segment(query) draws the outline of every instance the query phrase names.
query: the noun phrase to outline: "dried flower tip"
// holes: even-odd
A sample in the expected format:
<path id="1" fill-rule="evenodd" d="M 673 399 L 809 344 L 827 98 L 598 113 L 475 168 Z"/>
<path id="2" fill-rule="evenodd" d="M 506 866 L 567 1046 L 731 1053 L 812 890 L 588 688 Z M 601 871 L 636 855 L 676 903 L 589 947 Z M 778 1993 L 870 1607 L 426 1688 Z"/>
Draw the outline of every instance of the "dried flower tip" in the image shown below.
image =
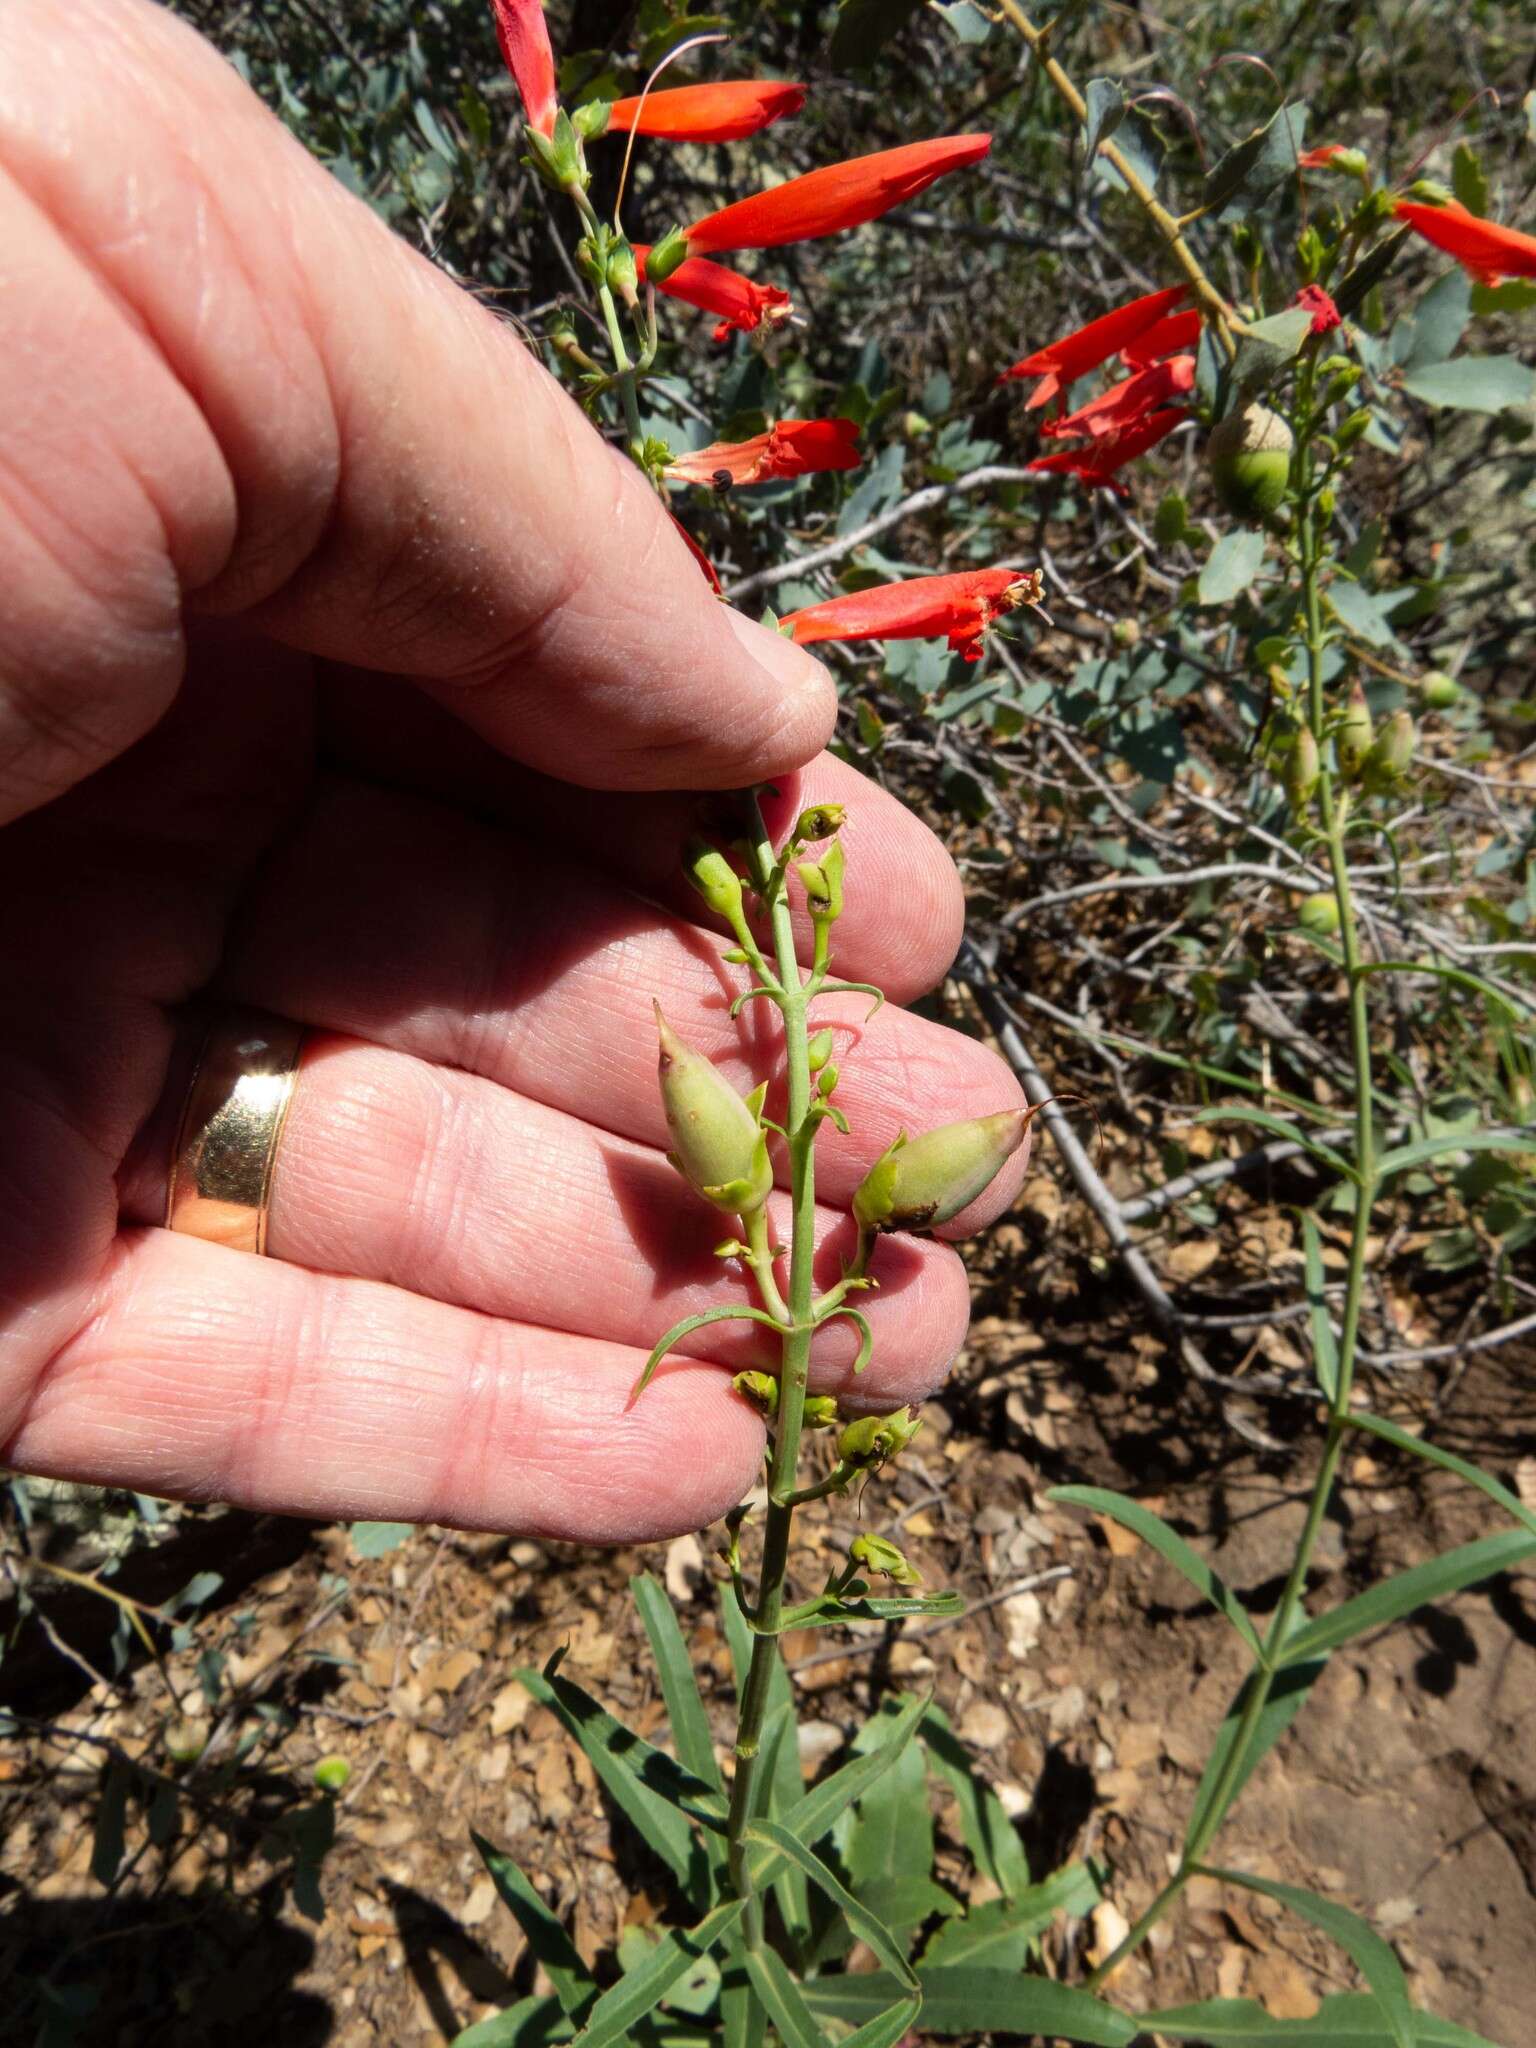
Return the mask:
<path id="1" fill-rule="evenodd" d="M 899 1584 L 913 1586 L 921 1584 L 920 1576 L 897 1545 L 878 1535 L 867 1534 L 856 1537 L 850 1546 L 850 1557 L 869 1571 L 891 1579 Z"/>
<path id="2" fill-rule="evenodd" d="M 668 1156 L 696 1192 L 718 1207 L 746 1215 L 763 1207 L 774 1178 L 764 1132 L 752 1107 L 740 1097 L 709 1060 L 679 1039 L 665 1020 L 658 1003 L 655 1007 L 660 1043 L 659 1072 L 662 1100 L 674 1148 Z"/>
<path id="3" fill-rule="evenodd" d="M 868 1469 L 880 1466 L 899 1453 L 921 1428 L 921 1419 L 913 1408 L 903 1407 L 884 1416 L 863 1416 L 846 1425 L 839 1436 L 837 1446 L 839 1458 L 845 1465 L 857 1469 Z"/>
<path id="4" fill-rule="evenodd" d="M 839 1418 L 836 1398 L 829 1395 L 814 1395 L 807 1397 L 803 1405 L 802 1418 L 805 1428 L 822 1429 L 835 1426 Z"/>
<path id="5" fill-rule="evenodd" d="M 909 1141 L 902 1133 L 870 1170 L 853 1197 L 853 1213 L 860 1226 L 884 1231 L 929 1229 L 950 1220 L 983 1192 L 1012 1154 L 1028 1141 L 1032 1109 L 1024 1108 L 942 1126 Z"/>
<path id="6" fill-rule="evenodd" d="M 779 1381 L 765 1371 L 749 1370 L 734 1375 L 731 1382 L 732 1388 L 745 1399 L 766 1419 L 771 1419 L 777 1414 L 780 1390 Z"/>
<path id="7" fill-rule="evenodd" d="M 843 907 L 844 856 L 841 842 L 835 840 L 818 862 L 800 862 L 796 864 L 797 872 L 806 892 L 808 908 L 814 921 L 830 923 L 840 917 Z"/>
<path id="8" fill-rule="evenodd" d="M 809 807 L 801 812 L 794 829 L 793 840 L 802 843 L 815 843 L 835 835 L 846 820 L 846 807 L 839 804 L 826 804 Z"/>

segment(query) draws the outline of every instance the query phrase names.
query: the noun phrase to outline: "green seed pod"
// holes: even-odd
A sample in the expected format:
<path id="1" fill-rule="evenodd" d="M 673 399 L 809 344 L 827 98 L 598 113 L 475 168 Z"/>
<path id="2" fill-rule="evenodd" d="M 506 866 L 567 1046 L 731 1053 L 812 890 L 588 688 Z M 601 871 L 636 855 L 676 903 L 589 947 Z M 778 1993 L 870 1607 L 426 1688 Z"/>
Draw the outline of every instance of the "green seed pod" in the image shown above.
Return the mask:
<path id="1" fill-rule="evenodd" d="M 1461 700 L 1463 693 L 1461 686 L 1448 674 L 1442 671 L 1430 671 L 1422 679 L 1420 685 L 1421 700 L 1427 709 L 1438 711 L 1448 710 L 1456 706 Z"/>
<path id="2" fill-rule="evenodd" d="M 1318 746 L 1310 728 L 1303 726 L 1297 730 L 1286 753 L 1283 776 L 1283 786 L 1293 812 L 1299 814 L 1313 794 L 1320 778 L 1320 759 Z"/>
<path id="3" fill-rule="evenodd" d="M 827 804 L 809 807 L 799 815 L 792 838 L 803 843 L 817 842 L 834 836 L 846 820 L 846 807 L 838 804 Z"/>
<path id="4" fill-rule="evenodd" d="M 734 1390 L 745 1399 L 766 1419 L 771 1419 L 777 1414 L 780 1389 L 778 1380 L 766 1372 L 752 1370 L 739 1373 L 732 1377 L 731 1384 Z"/>
<path id="5" fill-rule="evenodd" d="M 1357 680 L 1351 687 L 1347 707 L 1335 733 L 1335 746 L 1341 772 L 1352 781 L 1358 775 L 1374 741 L 1374 727 L 1362 686 Z"/>
<path id="6" fill-rule="evenodd" d="M 878 1467 L 899 1453 L 921 1428 L 921 1420 L 908 1408 L 904 1407 L 883 1416 L 864 1416 L 846 1425 L 838 1438 L 838 1456 L 845 1465 L 859 1469 Z"/>
<path id="7" fill-rule="evenodd" d="M 830 1027 L 817 1032 L 809 1039 L 807 1048 L 809 1068 L 813 1074 L 825 1066 L 830 1057 L 834 1044 L 834 1035 Z"/>
<path id="8" fill-rule="evenodd" d="M 659 1073 L 662 1098 L 673 1147 L 670 1158 L 694 1190 L 719 1207 L 745 1214 L 762 1208 L 774 1181 L 765 1136 L 754 1112 L 706 1057 L 684 1044 L 671 1029 L 657 1004 L 655 1008 L 660 1042 Z"/>
<path id="9" fill-rule="evenodd" d="M 606 267 L 607 281 L 610 287 L 620 298 L 625 305 L 632 307 L 638 302 L 638 268 L 633 249 L 626 240 L 619 239 L 609 253 Z"/>
<path id="10" fill-rule="evenodd" d="M 828 1395 L 815 1395 L 806 1397 L 803 1406 L 802 1417 L 805 1428 L 822 1429 L 835 1426 L 839 1419 L 836 1397 Z"/>
<path id="11" fill-rule="evenodd" d="M 163 1731 L 162 1740 L 166 1753 L 175 1763 L 188 1764 L 198 1762 L 207 1747 L 210 1732 L 207 1722 L 198 1718 L 181 1718 L 169 1722 Z"/>
<path id="12" fill-rule="evenodd" d="M 313 1781 L 317 1788 L 326 1793 L 335 1794 L 344 1789 L 351 1776 L 351 1766 L 346 1757 L 333 1753 L 321 1759 L 314 1766 Z"/>
<path id="13" fill-rule="evenodd" d="M 1117 647 L 1128 649 L 1138 645 L 1142 637 L 1142 629 L 1139 621 L 1133 618 L 1122 618 L 1114 622 L 1111 627 L 1111 639 Z"/>
<path id="14" fill-rule="evenodd" d="M 1363 786 L 1372 794 L 1384 794 L 1401 784 L 1412 763 L 1415 733 L 1412 716 L 1404 707 L 1391 714 L 1384 724 L 1364 762 L 1361 773 Z"/>
<path id="15" fill-rule="evenodd" d="M 818 1085 L 819 1094 L 824 1098 L 830 1097 L 836 1089 L 840 1076 L 840 1069 L 836 1063 L 828 1064 L 821 1074 Z"/>
<path id="16" fill-rule="evenodd" d="M 921 1583 L 920 1577 L 897 1545 L 878 1535 L 868 1534 L 856 1537 L 850 1546 L 850 1557 L 868 1570 L 904 1585 L 917 1585 Z"/>
<path id="17" fill-rule="evenodd" d="M 835 839 L 818 862 L 797 862 L 797 872 L 806 892 L 807 902 L 812 918 L 819 922 L 833 922 L 841 915 L 843 904 L 843 889 L 844 857 L 841 842 Z"/>
<path id="18" fill-rule="evenodd" d="M 1304 930 L 1315 936 L 1328 937 L 1337 932 L 1340 922 L 1339 906 L 1334 896 L 1327 892 L 1320 892 L 1304 899 L 1297 911 L 1298 922 Z"/>
<path id="19" fill-rule="evenodd" d="M 870 1170 L 853 1197 L 853 1214 L 861 1226 L 886 1231 L 927 1229 L 949 1220 L 982 1193 L 1020 1144 L 1028 1146 L 1031 1110 L 1010 1110 L 941 1127 L 908 1141 L 903 1133 Z"/>
<path id="20" fill-rule="evenodd" d="M 1265 407 L 1251 403 L 1219 422 L 1212 431 L 1206 447 L 1206 462 L 1219 496 L 1227 508 L 1242 517 L 1272 514 L 1283 501 L 1288 486 L 1294 437 L 1284 419 Z"/>
<path id="21" fill-rule="evenodd" d="M 687 879 L 712 910 L 734 925 L 743 915 L 743 896 L 741 880 L 723 854 L 699 837 L 692 837 L 686 844 L 683 858 Z"/>

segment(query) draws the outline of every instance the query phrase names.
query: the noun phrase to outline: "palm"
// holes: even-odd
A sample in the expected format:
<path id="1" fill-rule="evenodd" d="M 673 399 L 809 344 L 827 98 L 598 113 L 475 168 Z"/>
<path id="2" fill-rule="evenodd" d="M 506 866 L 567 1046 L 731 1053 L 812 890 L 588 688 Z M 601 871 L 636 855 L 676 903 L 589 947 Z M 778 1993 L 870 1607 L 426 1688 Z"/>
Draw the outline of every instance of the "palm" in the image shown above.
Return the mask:
<path id="1" fill-rule="evenodd" d="M 519 772 L 402 684 L 314 665 L 271 644 L 221 631 L 200 641 L 183 698 L 148 741 L 0 838 L 0 922 L 9 969 L 0 1081 L 7 1097 L 0 1273 L 6 1300 L 0 1423 L 14 1463 L 157 1491 L 305 1510 L 485 1522 L 584 1537 L 639 1537 L 703 1524 L 751 1483 L 762 1433 L 718 1368 L 752 1362 L 751 1344 L 725 1326 L 699 1334 L 700 1363 L 671 1366 L 632 1409 L 625 1394 L 658 1331 L 740 1288 L 710 1255 L 719 1222 L 665 1166 L 649 1008 L 654 994 L 741 1083 L 773 1064 L 768 1038 L 743 1039 L 725 1016 L 736 979 L 714 938 L 602 877 L 607 861 L 651 895 L 667 895 L 688 799 L 588 797 Z M 299 1019 L 313 1033 L 280 1157 L 265 1261 L 159 1229 L 166 1163 L 198 1029 L 195 998 L 204 991 Z M 823 1196 L 839 1204 L 895 1129 L 999 1107 L 1010 1098 L 995 1062 L 969 1043 L 894 1011 L 865 1026 L 852 1006 L 843 1092 L 855 1138 L 824 1147 Z M 925 887 L 921 833 L 845 769 L 825 760 L 806 780 L 818 797 L 856 790 L 845 970 L 908 995 L 941 971 L 953 928 L 937 863 Z M 967 1295 L 958 1262 L 942 1245 L 882 1248 L 876 1359 L 859 1398 L 886 1407 L 935 1383 L 963 1333 Z M 846 1379 L 853 1342 L 833 1327 L 820 1360 L 827 1384 Z M 833 1261 L 843 1222 L 828 1210 L 825 1251 Z"/>

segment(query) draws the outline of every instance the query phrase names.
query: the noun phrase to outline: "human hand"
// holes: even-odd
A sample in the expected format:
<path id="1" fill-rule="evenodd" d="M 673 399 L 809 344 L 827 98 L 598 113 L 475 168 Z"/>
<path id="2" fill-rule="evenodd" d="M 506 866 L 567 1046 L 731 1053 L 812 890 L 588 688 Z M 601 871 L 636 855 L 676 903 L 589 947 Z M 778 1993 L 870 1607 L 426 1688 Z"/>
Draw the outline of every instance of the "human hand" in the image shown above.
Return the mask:
<path id="1" fill-rule="evenodd" d="M 23 1470 L 309 1513 L 438 1520 L 586 1539 L 639 1539 L 703 1525 L 751 1485 L 763 1426 L 727 1384 L 751 1346 L 716 1325 L 632 1407 L 626 1396 L 656 1331 L 734 1291 L 710 1253 L 719 1220 L 664 1165 L 651 996 L 743 1085 L 774 1062 L 761 1018 L 726 1021 L 735 979 L 674 870 L 698 792 L 775 778 L 784 814 L 810 798 L 848 803 L 851 890 L 839 967 L 906 999 L 942 974 L 960 929 L 958 880 L 935 840 L 903 809 L 826 756 L 832 686 L 810 658 L 716 603 L 643 480 L 596 436 L 506 326 L 406 248 L 302 152 L 215 54 L 184 27 L 139 0 L 11 0 L 0 15 L 0 217 L 9 277 L 0 315 L 9 379 L 0 521 L 0 1095 L 0 1447 Z M 278 1011 L 312 1031 L 278 1158 L 265 1259 L 157 1227 L 204 998 Z M 849 1138 L 823 1144 L 823 1196 L 840 1205 L 894 1133 L 1015 1104 L 1012 1077 L 977 1045 L 890 1008 L 865 1025 L 860 1001 L 841 1012 Z M 857 1398 L 885 1409 L 936 1385 L 964 1332 L 968 1290 L 946 1245 L 885 1242 L 869 1310 L 877 1351 Z M 819 1343 L 820 1384 L 844 1385 L 854 1349 L 838 1324 Z M 822 1218 L 829 1265 L 849 1230 L 835 1205 Z"/>

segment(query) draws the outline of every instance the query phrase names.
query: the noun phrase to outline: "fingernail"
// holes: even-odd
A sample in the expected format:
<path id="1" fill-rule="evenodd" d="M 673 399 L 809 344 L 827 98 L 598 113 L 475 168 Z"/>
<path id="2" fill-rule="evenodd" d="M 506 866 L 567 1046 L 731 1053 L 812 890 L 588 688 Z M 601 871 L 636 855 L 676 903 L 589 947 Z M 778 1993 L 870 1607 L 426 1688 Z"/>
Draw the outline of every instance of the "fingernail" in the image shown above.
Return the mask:
<path id="1" fill-rule="evenodd" d="M 808 711 L 813 707 L 825 715 L 835 715 L 835 686 L 825 666 L 789 639 L 728 607 L 725 614 L 744 652 L 770 676 L 782 699 L 797 698 L 804 700 Z"/>

